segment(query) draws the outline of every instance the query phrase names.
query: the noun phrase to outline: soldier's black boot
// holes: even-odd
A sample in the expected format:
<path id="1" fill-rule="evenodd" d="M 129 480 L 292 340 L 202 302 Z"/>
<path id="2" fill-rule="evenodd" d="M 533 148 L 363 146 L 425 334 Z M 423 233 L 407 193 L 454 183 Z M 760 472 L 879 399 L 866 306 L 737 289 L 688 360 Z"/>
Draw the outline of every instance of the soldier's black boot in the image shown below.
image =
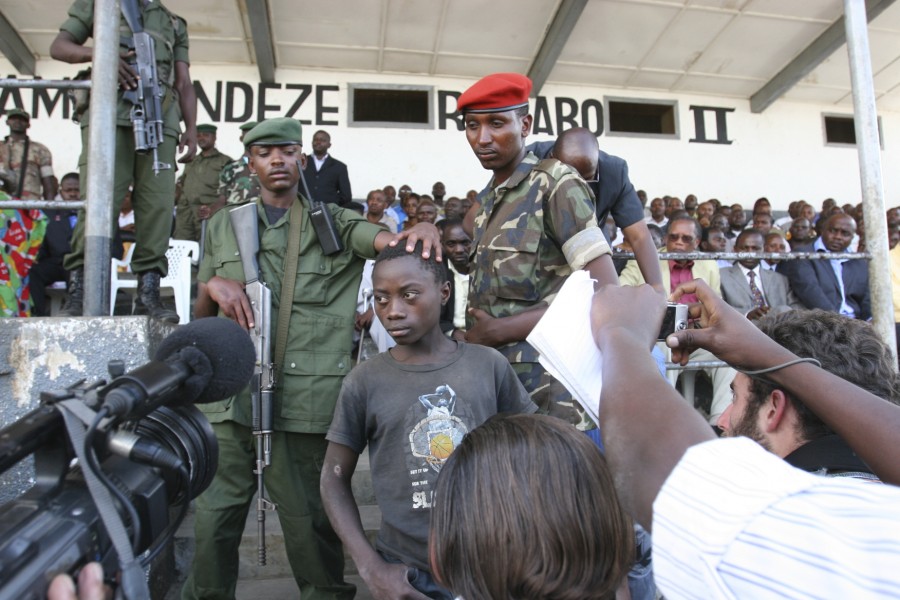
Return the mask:
<path id="1" fill-rule="evenodd" d="M 67 288 L 67 294 L 62 307 L 58 316 L 74 317 L 83 315 L 84 290 L 84 273 L 83 269 L 77 269 L 70 272 Z"/>
<path id="2" fill-rule="evenodd" d="M 138 275 L 138 284 L 133 313 L 135 315 L 148 315 L 152 318 L 175 324 L 179 323 L 179 317 L 176 311 L 163 305 L 160 298 L 160 273 L 156 271 L 149 271 Z"/>

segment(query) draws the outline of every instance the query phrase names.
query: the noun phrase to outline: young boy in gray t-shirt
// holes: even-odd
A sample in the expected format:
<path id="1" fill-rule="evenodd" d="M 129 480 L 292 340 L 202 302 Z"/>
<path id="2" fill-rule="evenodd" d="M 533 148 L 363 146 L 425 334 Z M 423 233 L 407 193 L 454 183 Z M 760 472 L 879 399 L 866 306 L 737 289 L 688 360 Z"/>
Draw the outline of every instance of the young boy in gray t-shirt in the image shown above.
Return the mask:
<path id="1" fill-rule="evenodd" d="M 441 308 L 448 300 L 450 291 L 443 266 L 433 258 L 421 259 L 421 247 L 409 254 L 403 246 L 385 248 L 377 259 L 373 274 L 375 313 L 398 345 L 355 368 L 345 379 L 328 434 L 329 443 L 322 472 L 321 490 L 326 512 L 374 597 L 451 599 L 452 595 L 434 582 L 429 571 L 428 534 L 432 493 L 440 468 L 466 433 L 499 412 L 533 412 L 537 410 L 505 358 L 492 348 L 450 340 L 439 328 Z M 360 454 L 368 444 L 373 484 L 383 520 L 373 549 L 366 538 L 351 490 L 351 479 Z"/>

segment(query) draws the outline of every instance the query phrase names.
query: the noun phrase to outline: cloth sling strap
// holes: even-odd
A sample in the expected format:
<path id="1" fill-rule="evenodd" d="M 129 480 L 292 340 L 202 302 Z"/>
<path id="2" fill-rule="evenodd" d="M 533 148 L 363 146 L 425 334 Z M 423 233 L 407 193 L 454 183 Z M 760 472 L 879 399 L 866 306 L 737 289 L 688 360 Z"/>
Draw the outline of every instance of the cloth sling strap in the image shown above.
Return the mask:
<path id="1" fill-rule="evenodd" d="M 290 209 L 289 220 L 289 238 L 286 252 L 279 305 L 279 312 L 276 326 L 274 360 L 277 368 L 283 367 L 287 341 L 287 337 L 292 308 L 299 258 L 301 223 L 301 204 L 298 196 Z"/>
<path id="2" fill-rule="evenodd" d="M 22 160 L 20 167 L 19 179 L 18 182 L 15 197 L 21 199 L 23 191 L 27 168 L 28 160 L 28 155 L 30 143 L 30 138 L 26 136 L 24 144 Z"/>

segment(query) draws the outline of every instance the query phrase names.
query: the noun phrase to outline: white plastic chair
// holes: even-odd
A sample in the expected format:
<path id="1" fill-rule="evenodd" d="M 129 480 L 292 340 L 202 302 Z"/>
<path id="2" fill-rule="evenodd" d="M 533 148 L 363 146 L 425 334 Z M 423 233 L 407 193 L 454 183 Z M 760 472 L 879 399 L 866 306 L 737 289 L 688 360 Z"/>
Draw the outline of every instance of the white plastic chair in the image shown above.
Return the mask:
<path id="1" fill-rule="evenodd" d="M 168 263 L 168 274 L 160 280 L 160 288 L 168 287 L 173 289 L 176 308 L 180 324 L 185 324 L 189 322 L 190 316 L 191 263 L 199 257 L 199 245 L 196 241 L 170 239 L 166 255 Z M 137 289 L 137 279 L 129 276 L 123 278 L 116 268 L 124 262 L 113 259 L 111 282 L 111 315 L 114 308 L 116 294 L 119 289 Z M 129 272 L 131 272 L 129 255 Z"/>

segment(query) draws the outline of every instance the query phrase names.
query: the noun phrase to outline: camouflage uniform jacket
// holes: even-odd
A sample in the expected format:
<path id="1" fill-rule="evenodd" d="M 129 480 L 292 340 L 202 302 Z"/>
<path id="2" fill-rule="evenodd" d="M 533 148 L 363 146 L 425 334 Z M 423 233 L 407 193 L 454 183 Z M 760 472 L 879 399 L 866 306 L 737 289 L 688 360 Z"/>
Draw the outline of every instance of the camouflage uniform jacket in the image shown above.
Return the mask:
<path id="1" fill-rule="evenodd" d="M 218 198 L 218 193 L 220 174 L 225 166 L 232 162 L 231 158 L 214 148 L 208 156 L 198 153 L 193 160 L 187 164 L 181 177 L 182 198 L 190 204 L 209 204 L 215 202 Z"/>
<path id="2" fill-rule="evenodd" d="M 259 197 L 260 193 L 260 186 L 258 178 L 255 174 L 251 173 L 247 158 L 244 156 L 229 163 L 222 169 L 219 179 L 218 196 L 224 196 L 229 204 L 243 204 Z"/>
<path id="3" fill-rule="evenodd" d="M 481 309 L 494 317 L 511 316 L 551 302 L 571 272 L 583 268 L 594 259 L 611 251 L 597 223 L 590 191 L 574 170 L 554 159 L 541 160 L 529 152 L 508 180 L 493 188 L 489 186 L 479 194 L 482 206 L 475 218 L 468 307 Z M 512 363 L 537 361 L 537 353 L 527 342 L 521 341 L 498 348 Z"/>
<path id="4" fill-rule="evenodd" d="M 22 187 L 22 199 L 43 199 L 42 178 L 53 176 L 52 159 L 50 150 L 44 145 L 29 138 L 27 163 L 24 183 Z M 20 175 L 25 142 L 24 140 L 17 140 L 7 137 L 0 146 L 0 167 L 13 177 L 17 183 Z M 15 194 L 16 189 L 9 190 L 10 195 Z"/>

